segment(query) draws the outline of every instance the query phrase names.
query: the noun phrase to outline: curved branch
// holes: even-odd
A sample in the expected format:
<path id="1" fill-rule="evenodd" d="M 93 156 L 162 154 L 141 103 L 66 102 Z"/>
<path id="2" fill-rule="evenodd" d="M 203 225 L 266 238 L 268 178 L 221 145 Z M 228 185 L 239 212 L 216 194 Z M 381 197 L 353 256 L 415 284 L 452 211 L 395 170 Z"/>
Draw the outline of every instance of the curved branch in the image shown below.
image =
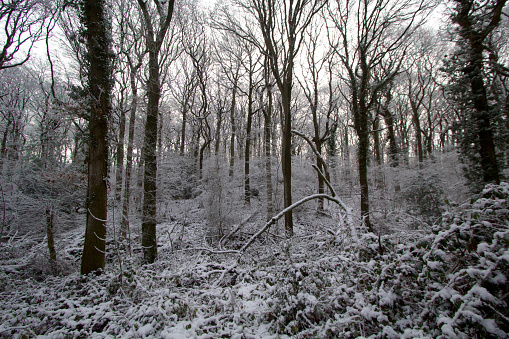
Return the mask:
<path id="1" fill-rule="evenodd" d="M 342 201 L 335 197 L 331 196 L 327 194 L 317 194 L 308 196 L 294 203 L 280 212 L 275 216 L 268 222 L 266 223 L 264 227 L 251 237 L 248 241 L 239 251 L 240 252 L 239 257 L 243 254 L 250 245 L 262 234 L 266 231 L 287 213 L 308 201 L 315 199 L 323 198 L 331 201 L 336 203 L 341 208 L 346 212 L 348 212 L 348 208 L 344 204 Z"/>

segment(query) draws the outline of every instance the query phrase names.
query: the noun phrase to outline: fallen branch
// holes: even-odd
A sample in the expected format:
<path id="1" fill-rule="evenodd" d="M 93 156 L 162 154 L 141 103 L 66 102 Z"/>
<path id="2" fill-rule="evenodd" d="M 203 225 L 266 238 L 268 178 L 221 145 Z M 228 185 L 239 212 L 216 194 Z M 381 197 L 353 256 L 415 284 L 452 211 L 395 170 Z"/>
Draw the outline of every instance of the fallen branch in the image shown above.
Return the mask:
<path id="1" fill-rule="evenodd" d="M 325 194 L 315 194 L 304 198 L 294 203 L 280 212 L 269 220 L 262 229 L 261 229 L 250 238 L 239 251 L 221 251 L 221 253 L 232 252 L 236 252 L 238 255 L 236 262 L 231 265 L 224 270 L 219 278 L 215 281 L 214 286 L 216 286 L 221 282 L 225 275 L 234 269 L 237 265 L 240 259 L 244 253 L 254 242 L 258 237 L 266 231 L 280 219 L 288 212 L 303 204 L 308 201 L 315 199 L 323 198 L 334 202 L 339 205 L 339 207 L 345 211 L 345 213 L 349 213 L 349 209 L 342 201 L 335 197 Z"/>
<path id="2" fill-rule="evenodd" d="M 220 239 L 219 244 L 219 248 L 222 248 L 223 241 L 230 238 L 231 237 L 236 233 L 248 222 L 259 213 L 257 211 L 255 212 L 243 220 L 236 226 L 234 230 L 232 230 L 229 234 L 225 235 Z"/>
<path id="3" fill-rule="evenodd" d="M 342 201 L 335 197 L 325 194 L 315 194 L 304 198 L 294 203 L 288 207 L 283 210 L 275 216 L 270 219 L 265 226 L 252 236 L 248 241 L 239 251 L 241 256 L 245 251 L 255 240 L 257 238 L 267 230 L 273 225 L 287 213 L 299 206 L 310 200 L 323 198 L 331 201 L 337 203 L 346 213 L 349 209 L 344 205 Z"/>

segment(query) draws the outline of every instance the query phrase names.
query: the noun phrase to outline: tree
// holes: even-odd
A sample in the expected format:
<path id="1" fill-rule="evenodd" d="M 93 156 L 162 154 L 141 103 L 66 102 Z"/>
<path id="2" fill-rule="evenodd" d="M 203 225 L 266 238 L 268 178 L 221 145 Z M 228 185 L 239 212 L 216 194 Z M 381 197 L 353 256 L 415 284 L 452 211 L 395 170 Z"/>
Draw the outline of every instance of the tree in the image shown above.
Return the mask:
<path id="1" fill-rule="evenodd" d="M 105 267 L 105 245 L 107 214 L 107 188 L 108 166 L 108 119 L 110 115 L 110 99 L 112 72 L 111 63 L 112 55 L 110 49 L 111 42 L 109 38 L 109 26 L 106 14 L 106 0 L 85 0 L 82 4 L 83 16 L 87 46 L 89 71 L 88 76 L 89 105 L 90 109 L 89 134 L 88 179 L 87 214 L 87 223 L 81 267 L 81 274 L 87 274 Z"/>
<path id="2" fill-rule="evenodd" d="M 272 123 L 273 107 L 273 96 L 272 92 L 274 84 L 269 67 L 269 61 L 267 56 L 265 56 L 263 65 L 264 81 L 263 91 L 266 92 L 267 100 L 266 104 L 261 104 L 264 117 L 264 124 L 263 128 L 264 134 L 263 140 L 264 140 L 265 173 L 266 191 L 266 212 L 267 210 L 266 220 L 268 221 L 272 218 L 273 212 L 273 203 L 272 196 L 273 192 L 271 172 L 272 172 L 271 159 L 271 143 L 272 135 L 271 131 L 273 122 Z M 262 101 L 263 99 L 263 92 L 262 93 Z"/>
<path id="3" fill-rule="evenodd" d="M 399 154 L 400 152 L 396 138 L 395 128 L 396 126 L 396 118 L 390 109 L 390 105 L 392 98 L 392 86 L 390 85 L 385 88 L 385 89 L 381 95 L 383 98 L 380 98 L 378 104 L 377 113 L 383 117 L 387 131 L 387 138 L 389 142 L 389 158 L 390 156 L 389 165 L 392 167 L 399 167 Z"/>
<path id="4" fill-rule="evenodd" d="M 411 34 L 420 23 L 419 17 L 424 15 L 429 8 L 426 0 L 398 2 L 392 2 L 388 0 L 352 0 L 342 1 L 338 0 L 328 6 L 329 16 L 333 24 L 334 30 L 329 27 L 327 33 L 329 37 L 330 44 L 345 70 L 341 75 L 349 90 L 348 99 L 353 120 L 354 128 L 358 138 L 358 147 L 357 152 L 361 198 L 361 216 L 368 229 L 372 231 L 369 208 L 368 164 L 371 112 L 382 90 L 389 85 L 399 72 L 404 58 Z"/>
<path id="5" fill-rule="evenodd" d="M 2 131 L 0 145 L 0 167 L 6 159 L 11 159 L 16 160 L 19 158 L 25 139 L 23 131 L 29 119 L 28 112 L 28 107 L 30 102 L 31 94 L 35 87 L 31 82 L 33 81 L 27 70 L 24 66 L 19 69 L 7 69 L 2 71 L 2 75 L 0 83 L 0 124 Z"/>
<path id="6" fill-rule="evenodd" d="M 313 29 L 308 32 L 307 39 L 304 43 L 305 47 L 305 54 L 307 65 L 307 69 L 309 80 L 306 76 L 303 81 L 299 81 L 309 105 L 309 108 L 311 112 L 313 129 L 312 139 L 317 155 L 316 165 L 319 170 L 318 177 L 318 194 L 325 194 L 325 188 L 324 179 L 321 174 L 325 171 L 328 180 L 330 180 L 325 164 L 320 157 L 322 153 L 322 146 L 330 136 L 330 119 L 331 107 L 326 111 L 327 115 L 326 119 L 321 119 L 319 108 L 319 78 L 324 67 L 329 60 L 328 51 L 321 56 L 317 55 L 321 45 L 319 40 L 320 32 L 322 27 L 315 28 L 311 27 Z M 323 211 L 324 207 L 324 198 L 318 198 L 318 211 Z M 322 135 L 321 120 L 325 120 L 325 128 Z"/>
<path id="7" fill-rule="evenodd" d="M 138 106 L 138 73 L 143 64 L 143 60 L 146 54 L 146 49 L 142 48 L 142 32 L 139 27 L 141 18 L 125 8 L 122 2 L 119 9 L 121 12 L 121 20 L 124 24 L 119 26 L 122 44 L 119 47 L 121 55 L 125 58 L 119 57 L 119 63 L 124 63 L 128 66 L 129 79 L 129 83 L 131 91 L 131 96 L 129 122 L 125 175 L 124 180 L 124 192 L 122 204 L 122 220 L 120 230 L 120 236 L 124 239 L 130 237 L 129 224 L 129 212 L 131 192 L 131 181 L 133 166 L 134 132 L 135 132 L 136 118 Z"/>
<path id="8" fill-rule="evenodd" d="M 256 27 L 245 26 L 225 10 L 223 12 L 226 22 L 218 23 L 219 28 L 227 30 L 257 46 L 260 52 L 269 56 L 269 67 L 274 78 L 281 95 L 281 103 L 283 115 L 282 124 L 282 149 L 281 156 L 282 162 L 284 207 L 286 208 L 292 205 L 292 131 L 292 95 L 295 61 L 301 46 L 306 28 L 310 25 L 313 17 L 319 12 L 326 2 L 322 0 L 238 0 L 234 2 L 241 11 L 255 20 Z M 293 237 L 293 214 L 290 208 L 285 215 L 285 228 L 286 238 Z M 253 27 L 259 31 L 253 31 Z"/>
<path id="9" fill-rule="evenodd" d="M 149 56 L 148 65 L 149 77 L 147 83 L 147 95 L 148 99 L 147 108 L 147 116 L 145 126 L 145 139 L 143 149 L 145 167 L 144 174 L 143 214 L 142 223 L 142 244 L 145 263 L 153 263 L 157 255 L 156 226 L 156 189 L 157 167 L 156 151 L 157 143 L 159 101 L 161 96 L 160 69 L 159 53 L 171 22 L 174 6 L 174 0 L 170 0 L 166 2 L 161 2 L 158 0 L 153 1 L 156 14 L 159 18 L 159 27 L 154 27 L 152 13 L 154 13 L 154 8 L 150 8 L 149 2 L 142 0 L 137 0 L 141 10 L 145 26 L 145 41 Z"/>
<path id="10" fill-rule="evenodd" d="M 222 35 L 222 39 L 216 44 L 218 59 L 220 54 L 221 61 L 219 64 L 222 74 L 226 77 L 227 81 L 225 85 L 230 92 L 231 90 L 231 95 L 229 111 L 230 115 L 230 127 L 231 131 L 230 136 L 229 173 L 229 177 L 232 177 L 234 172 L 235 158 L 235 142 L 237 130 L 236 113 L 237 97 L 239 90 L 239 83 L 241 75 L 240 71 L 246 51 L 242 40 L 240 37 L 226 33 Z"/>
<path id="11" fill-rule="evenodd" d="M 445 68 L 450 77 L 448 92 L 455 103 L 460 115 L 460 120 L 456 127 L 456 135 L 460 143 L 460 148 L 463 154 L 469 159 L 471 168 L 475 169 L 466 173 L 474 184 L 481 179 L 485 183 L 500 183 L 500 171 L 496 153 L 495 132 L 497 115 L 501 114 L 502 110 L 498 109 L 489 99 L 490 92 L 488 84 L 489 78 L 494 76 L 494 72 L 489 73 L 496 68 L 497 62 L 491 58 L 496 47 L 489 44 L 490 36 L 500 24 L 503 9 L 506 4 L 506 0 L 495 0 L 479 3 L 472 0 L 454 0 L 451 16 L 452 22 L 457 25 L 456 33 L 459 38 L 456 50 L 447 62 Z M 477 167 L 483 178 L 477 178 L 475 171 Z"/>
<path id="12" fill-rule="evenodd" d="M 3 0 L 0 9 L 0 21 L 4 29 L 2 38 L 0 40 L 2 44 L 0 47 L 0 70 L 22 65 L 28 61 L 34 44 L 43 36 L 45 29 L 45 25 L 49 12 L 42 1 L 38 0 L 8 0 L 5 4 Z M 17 58 L 19 54 L 24 54 L 20 59 Z"/>
<path id="13" fill-rule="evenodd" d="M 199 21 L 196 12 L 193 12 L 192 22 L 193 24 L 192 33 L 188 35 L 188 40 L 185 44 L 185 52 L 192 62 L 193 68 L 193 74 L 196 78 L 197 93 L 199 93 L 197 100 L 199 104 L 197 111 L 192 105 L 190 111 L 197 122 L 198 128 L 194 137 L 196 137 L 196 155 L 198 158 L 198 177 L 202 180 L 205 149 L 208 149 L 212 141 L 212 130 L 209 121 L 209 117 L 211 114 L 209 107 L 209 92 L 208 88 L 209 82 L 209 72 L 211 63 L 211 59 L 209 51 L 209 42 L 205 32 L 205 28 L 202 22 Z M 200 139 L 203 139 L 203 144 L 200 145 Z"/>
<path id="14" fill-rule="evenodd" d="M 243 65 L 248 75 L 247 107 L 246 136 L 244 154 L 244 199 L 246 204 L 249 205 L 251 196 L 250 177 L 250 163 L 252 143 L 252 126 L 254 111 L 254 91 L 258 84 L 259 83 L 255 83 L 254 75 L 256 71 L 257 64 L 259 63 L 260 58 L 259 54 L 256 59 L 254 48 L 246 43 L 244 48 L 247 52 L 247 62 L 243 62 Z"/>

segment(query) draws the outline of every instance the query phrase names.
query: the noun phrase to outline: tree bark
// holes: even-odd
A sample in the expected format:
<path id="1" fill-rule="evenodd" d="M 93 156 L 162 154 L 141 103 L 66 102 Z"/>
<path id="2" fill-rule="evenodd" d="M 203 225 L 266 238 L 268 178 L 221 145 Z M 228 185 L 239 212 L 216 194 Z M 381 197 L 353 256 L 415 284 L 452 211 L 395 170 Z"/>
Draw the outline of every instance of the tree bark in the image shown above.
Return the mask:
<path id="1" fill-rule="evenodd" d="M 367 110 L 362 110 L 358 115 L 359 125 L 356 129 L 359 141 L 358 142 L 358 161 L 359 179 L 361 195 L 361 217 L 368 230 L 372 231 L 370 220 L 369 195 L 368 176 L 368 163 L 369 145 L 368 114 Z"/>
<path id="2" fill-rule="evenodd" d="M 105 262 L 105 245 L 107 214 L 107 195 L 108 159 L 108 118 L 110 114 L 110 108 L 109 97 L 111 88 L 110 84 L 112 71 L 110 65 L 111 56 L 110 51 L 110 42 L 108 38 L 106 16 L 106 5 L 104 0 L 86 0 L 84 4 L 84 15 L 89 63 L 89 72 L 88 76 L 90 97 L 89 144 L 88 169 L 87 224 L 81 266 L 81 274 L 87 274 L 104 268 Z"/>
<path id="3" fill-rule="evenodd" d="M 292 140 L 291 129 L 292 131 L 291 124 L 292 121 L 291 116 L 291 76 L 290 74 L 289 79 L 283 87 L 281 92 L 283 111 L 283 117 L 284 121 L 282 137 L 282 162 L 284 206 L 286 208 L 292 205 L 292 187 L 291 183 L 292 167 L 291 161 L 292 153 L 291 144 Z M 291 209 L 285 215 L 285 232 L 286 238 L 291 238 L 293 235 L 293 214 Z"/>
<path id="4" fill-rule="evenodd" d="M 54 216 L 52 208 L 46 208 L 46 230 L 47 242 L 49 254 L 49 260 L 52 273 L 55 274 L 57 273 L 57 256 L 55 248 L 54 239 Z"/>
<path id="5" fill-rule="evenodd" d="M 396 137 L 394 129 L 394 119 L 392 113 L 387 109 L 388 101 L 386 104 L 381 106 L 381 113 L 384 119 L 385 124 L 387 129 L 387 137 L 389 141 L 389 151 L 390 163 L 389 163 L 391 167 L 399 167 L 399 150 L 397 144 Z"/>

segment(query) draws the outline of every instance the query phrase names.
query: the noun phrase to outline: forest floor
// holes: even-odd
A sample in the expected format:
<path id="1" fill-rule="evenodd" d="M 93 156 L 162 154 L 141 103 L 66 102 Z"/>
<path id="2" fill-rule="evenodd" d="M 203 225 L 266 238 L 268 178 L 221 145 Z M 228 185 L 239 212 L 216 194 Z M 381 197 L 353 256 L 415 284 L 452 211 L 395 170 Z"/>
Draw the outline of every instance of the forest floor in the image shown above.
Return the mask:
<path id="1" fill-rule="evenodd" d="M 83 226 L 57 234 L 58 272 L 51 272 L 45 240 L 25 235 L 0 243 L 0 338 L 271 338 L 467 338 L 480 337 L 507 338 L 509 331 L 509 184 L 489 185 L 482 193 L 463 203 L 444 202 L 441 217 L 431 224 L 417 218 L 394 212 L 385 221 L 391 225 L 376 234 L 362 228 L 359 221 L 333 205 L 328 205 L 324 213 L 317 213 L 314 205 L 296 210 L 295 238 L 285 240 L 277 228 L 259 238 L 241 255 L 234 253 L 218 253 L 222 250 L 238 250 L 264 223 L 261 201 L 254 199 L 250 207 L 236 212 L 244 217 L 231 224 L 242 226 L 235 236 L 222 240 L 220 249 L 209 224 L 210 214 L 200 198 L 171 201 L 163 206 L 158 231 L 158 260 L 153 265 L 141 265 L 137 236 L 139 223 L 134 222 L 132 255 L 114 242 L 114 230 L 109 231 L 107 266 L 101 275 L 80 276 L 78 272 L 84 233 Z"/>

